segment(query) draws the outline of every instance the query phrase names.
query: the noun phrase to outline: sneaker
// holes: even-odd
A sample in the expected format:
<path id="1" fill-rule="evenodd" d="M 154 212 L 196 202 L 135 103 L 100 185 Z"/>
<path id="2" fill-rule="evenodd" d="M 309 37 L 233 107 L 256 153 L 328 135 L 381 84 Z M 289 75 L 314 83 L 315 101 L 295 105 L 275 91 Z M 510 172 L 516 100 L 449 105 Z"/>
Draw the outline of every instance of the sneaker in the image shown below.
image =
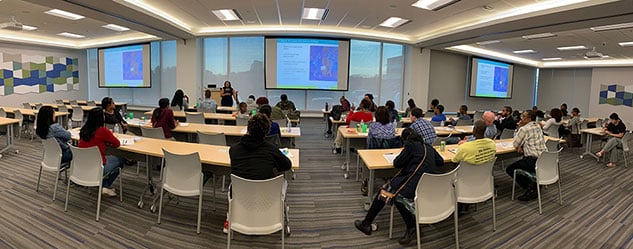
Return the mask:
<path id="1" fill-rule="evenodd" d="M 229 222 L 228 224 L 228 219 L 224 221 L 223 229 L 223 233 L 228 234 L 228 228 Z"/>
<path id="2" fill-rule="evenodd" d="M 335 154 L 341 154 L 341 148 L 336 148 L 332 150 L 332 153 Z"/>
<path id="3" fill-rule="evenodd" d="M 102 195 L 109 196 L 107 197 L 112 197 L 117 196 L 117 194 L 114 188 L 109 188 L 103 187 L 102 190 Z"/>
<path id="4" fill-rule="evenodd" d="M 537 189 L 531 188 L 527 190 L 522 196 L 518 197 L 518 200 L 523 201 L 530 201 L 536 199 L 538 196 L 538 194 L 536 190 Z"/>

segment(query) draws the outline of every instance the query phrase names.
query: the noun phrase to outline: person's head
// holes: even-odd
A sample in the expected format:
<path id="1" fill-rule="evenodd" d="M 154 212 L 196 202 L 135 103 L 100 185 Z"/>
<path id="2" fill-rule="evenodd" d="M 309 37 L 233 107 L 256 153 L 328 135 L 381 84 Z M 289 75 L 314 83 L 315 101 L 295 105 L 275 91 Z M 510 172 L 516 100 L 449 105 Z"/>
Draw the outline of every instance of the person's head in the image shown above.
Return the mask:
<path id="1" fill-rule="evenodd" d="M 413 128 L 408 127 L 404 129 L 401 134 L 401 137 L 403 141 L 412 141 L 410 142 L 417 141 L 423 143 L 424 143 L 424 140 L 422 136 L 413 129 Z"/>
<path id="2" fill-rule="evenodd" d="M 525 123 L 532 122 L 532 121 L 536 121 L 536 112 L 531 110 L 525 110 L 521 115 L 521 121 Z"/>
<path id="3" fill-rule="evenodd" d="M 44 139 L 47 137 L 49 128 L 51 124 L 55 123 L 54 116 L 54 111 L 52 107 L 50 106 L 42 106 L 39 110 L 37 114 L 36 134 L 41 138 Z"/>
<path id="4" fill-rule="evenodd" d="M 509 106 L 504 106 L 502 112 L 502 117 L 507 117 L 511 115 L 513 111 L 511 107 Z"/>
<path id="5" fill-rule="evenodd" d="M 80 138 L 85 141 L 91 140 L 95 133 L 98 128 L 104 126 L 104 113 L 102 108 L 98 107 L 90 110 L 88 113 L 87 119 L 83 126 L 80 130 Z"/>
<path id="6" fill-rule="evenodd" d="M 263 140 L 269 132 L 271 126 L 271 122 L 267 116 L 263 114 L 259 113 L 249 119 L 247 125 L 247 132 L 248 136 L 250 136 L 259 140 Z"/>
<path id="7" fill-rule="evenodd" d="M 364 98 L 361 102 L 359 106 L 361 109 L 362 110 L 368 111 L 370 109 L 371 105 L 371 101 L 366 98 Z"/>
<path id="8" fill-rule="evenodd" d="M 267 98 L 265 97 L 260 97 L 256 100 L 256 104 L 261 107 L 263 105 L 269 104 L 269 102 Z"/>
<path id="9" fill-rule="evenodd" d="M 340 99 L 339 98 L 341 104 L 343 104 L 346 100 L 345 96 L 341 96 Z"/>
<path id="10" fill-rule="evenodd" d="M 381 106 L 377 108 L 375 114 L 375 118 L 376 122 L 378 122 L 384 125 L 388 124 L 390 122 L 389 117 L 389 113 L 387 107 L 383 106 Z"/>
<path id="11" fill-rule="evenodd" d="M 495 116 L 493 112 L 489 111 L 484 112 L 484 113 L 482 117 L 483 120 L 486 124 L 486 126 L 492 125 L 494 121 Z"/>
<path id="12" fill-rule="evenodd" d="M 247 104 L 244 102 L 240 102 L 239 105 L 240 113 L 246 113 L 247 111 Z"/>
<path id="13" fill-rule="evenodd" d="M 436 109 L 434 108 L 439 105 L 439 100 L 437 99 L 433 99 L 430 104 L 430 108 L 432 109 Z"/>
<path id="14" fill-rule="evenodd" d="M 104 97 L 101 102 L 101 108 L 102 108 L 107 111 L 111 111 L 115 109 L 115 104 L 112 98 L 110 97 Z"/>
<path id="15" fill-rule="evenodd" d="M 434 113 L 437 114 L 435 115 L 442 114 L 444 110 L 444 106 L 442 105 L 437 105 L 434 110 Z"/>
<path id="16" fill-rule="evenodd" d="M 231 82 L 227 80 L 227 81 L 224 82 L 224 87 L 231 87 Z"/>
<path id="17" fill-rule="evenodd" d="M 203 95 L 205 95 L 205 99 L 210 99 L 211 97 L 211 90 L 207 90 L 209 89 L 205 90 L 205 94 Z"/>
<path id="18" fill-rule="evenodd" d="M 287 101 L 288 99 L 288 98 L 286 94 L 282 94 L 280 97 L 281 101 Z"/>
<path id="19" fill-rule="evenodd" d="M 374 98 L 373 94 L 369 93 L 368 93 L 364 95 L 364 98 L 369 100 L 372 101 L 374 100 Z"/>
<path id="20" fill-rule="evenodd" d="M 616 113 L 612 113 L 609 117 L 611 123 L 615 125 L 619 124 L 620 120 L 619 115 Z"/>
<path id="21" fill-rule="evenodd" d="M 412 121 L 416 122 L 416 119 L 422 118 L 424 115 L 424 111 L 421 109 L 416 107 L 411 110 L 411 117 Z"/>
<path id="22" fill-rule="evenodd" d="M 580 115 L 580 111 L 579 108 L 575 107 L 573 108 L 572 109 L 572 113 L 571 111 L 572 116 L 578 116 Z"/>
<path id="23" fill-rule="evenodd" d="M 263 114 L 264 114 L 270 119 L 272 111 L 272 107 L 270 105 L 266 104 L 265 104 L 261 106 L 260 105 L 259 112 Z"/>
<path id="24" fill-rule="evenodd" d="M 566 111 L 568 106 L 567 105 L 566 103 L 562 103 L 560 107 L 561 111 Z"/>
<path id="25" fill-rule="evenodd" d="M 476 139 L 479 139 L 484 138 L 485 131 L 487 127 L 486 122 L 483 120 L 476 120 L 473 127 L 473 134 Z"/>
<path id="26" fill-rule="evenodd" d="M 183 106 L 184 91 L 180 89 L 177 89 L 175 93 L 171 103 L 171 106 Z"/>
<path id="27" fill-rule="evenodd" d="M 255 96 L 254 95 L 250 95 L 249 94 L 248 99 L 252 99 L 254 101 L 255 100 Z"/>
<path id="28" fill-rule="evenodd" d="M 416 107 L 415 101 L 411 98 L 407 101 L 407 103 L 410 109 L 412 109 Z"/>
<path id="29" fill-rule="evenodd" d="M 467 114 L 468 108 L 466 105 L 461 105 L 459 111 L 460 114 Z"/>
<path id="30" fill-rule="evenodd" d="M 537 106 L 533 106 L 532 109 L 533 113 L 534 112 L 538 111 L 538 107 Z"/>
<path id="31" fill-rule="evenodd" d="M 395 104 L 392 100 L 388 100 L 385 105 L 387 108 L 387 109 L 391 110 L 395 109 Z"/>
<path id="32" fill-rule="evenodd" d="M 550 116 L 556 120 L 556 122 L 560 122 L 562 118 L 563 114 L 561 110 L 557 108 L 553 108 L 550 112 Z"/>
<path id="33" fill-rule="evenodd" d="M 169 105 L 169 99 L 167 98 L 160 98 L 158 104 L 160 109 L 164 109 L 168 107 Z"/>

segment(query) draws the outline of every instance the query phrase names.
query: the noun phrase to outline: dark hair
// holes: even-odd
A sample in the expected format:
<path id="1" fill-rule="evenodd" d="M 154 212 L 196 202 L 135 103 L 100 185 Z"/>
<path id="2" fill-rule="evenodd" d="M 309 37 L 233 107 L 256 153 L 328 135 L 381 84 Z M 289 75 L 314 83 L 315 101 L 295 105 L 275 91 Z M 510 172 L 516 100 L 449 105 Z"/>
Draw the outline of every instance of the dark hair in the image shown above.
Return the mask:
<path id="1" fill-rule="evenodd" d="M 409 108 L 411 108 L 411 109 L 416 107 L 416 105 L 413 99 L 411 98 L 407 101 Z"/>
<path id="2" fill-rule="evenodd" d="M 99 107 L 91 109 L 88 113 L 88 116 L 86 122 L 80 130 L 80 136 L 81 140 L 88 141 L 93 138 L 95 133 L 98 128 L 104 126 L 104 116 L 103 109 Z"/>
<path id="3" fill-rule="evenodd" d="M 389 117 L 389 113 L 386 106 L 381 106 L 376 109 L 375 116 L 376 122 L 378 122 L 384 125 L 388 124 L 390 122 Z"/>
<path id="4" fill-rule="evenodd" d="M 438 99 L 434 99 L 431 101 L 431 105 L 434 107 L 438 106 L 439 104 L 439 100 Z"/>
<path id="5" fill-rule="evenodd" d="M 579 108 L 575 107 L 573 108 L 572 109 L 572 113 L 575 112 L 579 114 L 580 112 Z"/>
<path id="6" fill-rule="evenodd" d="M 260 97 L 256 100 L 256 104 L 260 106 L 265 104 L 269 104 L 269 102 L 267 98 L 265 97 Z"/>
<path id="7" fill-rule="evenodd" d="M 257 139 L 261 139 L 263 140 L 265 136 L 269 133 L 271 125 L 271 122 L 267 116 L 260 113 L 259 113 L 249 119 L 247 125 L 247 130 L 248 136 L 250 136 Z"/>
<path id="8" fill-rule="evenodd" d="M 223 84 L 223 88 L 224 88 L 226 83 L 230 84 L 229 85 L 228 87 L 232 89 L 231 82 L 227 80 L 227 82 L 226 80 Z"/>
<path id="9" fill-rule="evenodd" d="M 533 110 L 538 110 L 538 107 L 537 106 L 533 106 L 532 109 Z"/>
<path id="10" fill-rule="evenodd" d="M 609 117 L 609 119 L 616 120 L 620 120 L 620 119 L 617 113 L 612 113 Z"/>
<path id="11" fill-rule="evenodd" d="M 239 107 L 245 106 L 246 108 L 247 104 L 244 102 L 240 102 L 239 105 Z"/>
<path id="12" fill-rule="evenodd" d="M 460 107 L 460 111 L 463 110 L 465 112 L 469 111 L 468 110 L 468 109 L 467 105 L 461 105 Z"/>
<path id="13" fill-rule="evenodd" d="M 437 104 L 436 109 L 438 109 L 440 113 L 443 113 L 444 109 L 444 106 L 442 105 L 438 105 Z"/>
<path id="14" fill-rule="evenodd" d="M 527 110 L 524 112 L 526 112 L 531 121 L 536 121 L 536 112 L 531 110 Z"/>
<path id="15" fill-rule="evenodd" d="M 553 108 L 550 112 L 550 116 L 556 120 L 556 122 L 560 122 L 562 118 L 563 114 L 561 110 L 557 108 Z"/>
<path id="16" fill-rule="evenodd" d="M 253 95 L 249 95 L 248 98 L 251 99 L 255 100 L 255 96 Z"/>
<path id="17" fill-rule="evenodd" d="M 110 97 L 104 97 L 101 102 L 101 108 L 106 109 L 112 102 L 113 104 L 113 99 Z"/>
<path id="18" fill-rule="evenodd" d="M 259 108 L 259 112 L 266 115 L 269 119 L 271 117 L 272 109 L 271 105 L 265 104 L 263 105 Z"/>
<path id="19" fill-rule="evenodd" d="M 389 110 L 395 109 L 395 103 L 393 101 L 389 100 L 388 100 L 385 105 Z"/>
<path id="20" fill-rule="evenodd" d="M 205 90 L 205 98 L 211 98 L 211 90 L 207 90 L 209 89 Z"/>
<path id="21" fill-rule="evenodd" d="M 371 106 L 371 101 L 366 99 L 362 99 L 359 105 L 359 108 L 363 108 L 364 109 L 369 110 Z"/>
<path id="22" fill-rule="evenodd" d="M 475 121 L 473 128 L 473 134 L 476 139 L 479 139 L 484 138 L 485 131 L 487 127 L 486 123 L 482 119 L 478 119 L 480 120 Z"/>
<path id="23" fill-rule="evenodd" d="M 369 93 L 365 94 L 365 96 L 366 96 L 371 100 L 375 99 L 374 98 L 373 94 Z"/>
<path id="24" fill-rule="evenodd" d="M 416 107 L 411 110 L 411 115 L 417 117 L 415 118 L 420 118 L 424 116 L 424 111 L 423 113 L 422 109 Z"/>
<path id="25" fill-rule="evenodd" d="M 158 103 L 159 103 L 159 107 L 154 109 L 152 116 L 153 120 L 157 121 L 159 119 L 161 112 L 162 109 L 168 108 L 169 104 L 169 99 L 167 98 L 161 98 Z"/>
<path id="26" fill-rule="evenodd" d="M 37 116 L 37 122 L 36 133 L 40 138 L 45 139 L 47 138 L 48 133 L 50 125 L 54 123 L 54 111 L 52 107 L 50 106 L 42 106 L 39 110 Z"/>
<path id="27" fill-rule="evenodd" d="M 184 106 L 183 103 L 184 95 L 184 91 L 180 89 L 177 89 L 175 93 L 173 98 L 171 102 L 171 106 L 178 106 L 182 108 Z"/>
<path id="28" fill-rule="evenodd" d="M 512 114 L 513 111 L 512 108 L 513 107 L 507 106 L 502 107 L 508 111 L 508 113 Z"/>
<path id="29" fill-rule="evenodd" d="M 568 107 L 566 103 L 562 103 L 561 106 L 561 108 L 564 107 L 564 109 L 568 109 L 566 108 Z"/>
<path id="30" fill-rule="evenodd" d="M 424 143 L 424 141 L 423 137 L 412 128 L 408 127 L 404 129 L 401 134 L 401 137 L 403 141 L 420 141 L 418 142 Z"/>
<path id="31" fill-rule="evenodd" d="M 288 98 L 286 94 L 281 94 L 280 98 L 282 101 L 286 101 Z"/>

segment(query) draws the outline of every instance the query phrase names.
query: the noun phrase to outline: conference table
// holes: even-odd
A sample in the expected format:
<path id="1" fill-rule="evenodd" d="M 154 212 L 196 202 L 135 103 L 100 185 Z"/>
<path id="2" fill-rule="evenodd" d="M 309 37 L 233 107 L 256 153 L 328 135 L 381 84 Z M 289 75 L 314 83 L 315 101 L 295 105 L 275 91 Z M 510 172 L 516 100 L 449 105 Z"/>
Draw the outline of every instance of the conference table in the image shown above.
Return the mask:
<path id="1" fill-rule="evenodd" d="M 602 127 L 599 127 L 595 128 L 581 129 L 580 132 L 586 134 L 586 139 L 585 152 L 580 155 L 581 160 L 584 156 L 588 155 L 596 159 L 596 161 L 600 159 L 592 152 L 592 148 L 593 136 L 603 137 L 607 135 L 606 132 L 604 132 Z"/>
<path id="2" fill-rule="evenodd" d="M 149 164 L 149 157 L 163 158 L 163 149 L 176 154 L 188 154 L 198 152 L 200 158 L 200 162 L 204 165 L 205 171 L 209 171 L 214 173 L 214 175 L 226 175 L 230 174 L 230 167 L 229 146 L 222 146 L 183 142 L 170 140 L 156 139 L 120 134 L 114 134 L 121 142 L 121 146 L 117 150 L 133 154 L 144 156 L 146 161 L 147 184 L 145 188 L 141 193 L 138 204 L 139 209 L 144 206 L 144 198 L 147 192 L 154 196 L 156 187 L 152 178 L 152 166 Z M 291 161 L 293 170 L 299 169 L 300 155 L 298 149 L 285 149 L 285 154 Z M 72 139 L 79 140 L 79 128 L 70 130 Z M 156 210 L 156 199 L 155 197 L 149 210 L 153 212 Z"/>
<path id="3" fill-rule="evenodd" d="M 4 106 L 0 106 L 6 113 L 15 113 L 16 110 L 18 110 L 24 115 L 33 117 L 33 120 L 35 120 L 38 111 L 33 109 L 21 108 L 10 107 Z M 58 123 L 63 126 L 68 123 L 68 116 L 71 114 L 68 112 L 64 112 L 56 111 L 55 110 L 54 115 L 55 118 L 60 117 L 62 117 L 58 119 Z"/>
<path id="4" fill-rule="evenodd" d="M 55 108 L 53 109 L 58 109 L 61 104 L 47 103 L 36 103 L 30 102 L 29 105 L 33 108 L 37 108 L 35 107 L 39 104 L 42 104 L 42 106 L 49 106 Z M 81 107 L 83 111 L 87 112 L 99 106 L 93 106 L 81 105 L 78 107 Z M 71 111 L 74 105 L 64 104 L 69 111 Z"/>
<path id="5" fill-rule="evenodd" d="M 221 113 L 204 113 L 204 117 L 206 121 L 206 119 L 213 120 L 218 120 L 218 124 L 223 124 L 225 120 L 235 121 L 236 117 L 231 114 Z M 185 111 L 173 111 L 174 115 L 175 118 L 186 119 L 186 116 Z M 146 111 L 148 112 L 143 113 L 149 117 L 151 117 L 153 111 Z"/>
<path id="6" fill-rule="evenodd" d="M 115 99 L 115 106 L 121 108 L 121 109 L 124 113 L 127 112 L 127 102 L 117 102 Z M 87 102 L 89 101 L 83 100 L 77 100 L 77 104 L 83 106 L 87 106 Z M 64 100 L 66 99 L 62 100 L 66 105 L 71 105 L 70 100 Z M 101 101 L 95 101 L 95 105 L 100 106 Z"/>
<path id="7" fill-rule="evenodd" d="M 6 134 L 7 138 L 6 145 L 4 148 L 0 149 L 0 159 L 2 156 L 1 152 L 2 153 L 8 150 L 13 147 L 13 141 L 14 137 L 13 132 L 13 124 L 17 124 L 21 121 L 19 120 L 10 118 L 0 117 L 0 127 L 5 126 L 6 126 Z M 16 148 L 16 153 L 20 152 Z"/>

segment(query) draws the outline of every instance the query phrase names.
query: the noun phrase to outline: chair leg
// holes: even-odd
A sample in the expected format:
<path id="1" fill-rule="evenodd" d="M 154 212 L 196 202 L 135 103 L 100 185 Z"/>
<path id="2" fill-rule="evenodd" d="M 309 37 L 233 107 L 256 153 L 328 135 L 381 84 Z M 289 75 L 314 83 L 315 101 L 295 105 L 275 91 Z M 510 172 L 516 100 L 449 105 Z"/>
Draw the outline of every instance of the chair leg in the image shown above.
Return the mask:
<path id="1" fill-rule="evenodd" d="M 140 173 L 140 163 L 137 161 L 136 175 L 138 176 Z"/>
<path id="2" fill-rule="evenodd" d="M 492 199 L 492 212 L 493 218 L 492 216 L 493 220 L 493 231 L 496 231 L 496 208 L 495 201 L 495 197 L 493 194 Z"/>
<path id="3" fill-rule="evenodd" d="M 36 192 L 39 192 L 39 187 L 42 171 L 42 166 L 40 166 L 39 174 L 38 175 L 38 179 L 36 185 Z"/>
<path id="4" fill-rule="evenodd" d="M 416 217 L 416 225 L 415 223 L 416 228 L 417 244 L 417 248 L 420 249 L 421 249 L 421 243 L 420 232 L 420 228 L 418 223 L 418 219 L 419 221 L 417 214 Z"/>
<path id="5" fill-rule="evenodd" d="M 226 175 L 223 175 L 222 178 L 222 192 L 226 191 L 225 190 L 225 185 Z"/>
<path id="6" fill-rule="evenodd" d="M 103 183 L 100 183 L 98 190 L 97 197 L 98 195 L 97 206 L 96 217 L 96 221 L 99 221 L 100 213 L 100 208 L 102 192 L 102 188 L 103 188 L 101 184 Z"/>
<path id="7" fill-rule="evenodd" d="M 123 197 L 123 190 L 122 177 L 123 179 L 122 174 L 122 168 L 119 168 L 119 175 L 118 177 L 120 181 L 119 182 L 119 186 L 120 184 L 119 188 L 120 192 L 119 197 L 120 195 L 120 201 L 123 202 L 122 195 Z"/>
<path id="8" fill-rule="evenodd" d="M 159 202 L 158 211 L 158 218 L 157 223 L 160 224 L 162 211 L 162 206 L 163 194 L 163 190 L 164 190 L 162 186 L 161 186 Z"/>
<path id="9" fill-rule="evenodd" d="M 515 187 L 516 183 L 516 171 L 517 170 L 513 171 L 513 178 L 512 191 L 511 200 L 514 200 Z"/>
<path id="10" fill-rule="evenodd" d="M 230 249 L 231 235 L 232 235 L 231 224 L 230 219 L 228 223 L 227 238 L 227 249 Z M 228 221 L 229 214 L 227 214 L 227 219 Z M 230 206 L 229 209 L 230 211 Z"/>
<path id="11" fill-rule="evenodd" d="M 203 193 L 204 192 L 200 191 L 199 202 L 198 209 L 197 226 L 197 234 L 200 234 L 201 215 L 202 207 L 202 205 Z M 282 231 L 282 235 L 283 237 L 283 233 Z"/>
<path id="12" fill-rule="evenodd" d="M 212 200 L 213 211 L 217 210 L 216 209 L 215 203 L 216 199 L 216 185 L 215 172 L 212 179 L 213 195 L 213 202 Z"/>
<path id="13" fill-rule="evenodd" d="M 54 188 L 52 200 L 55 201 L 56 196 L 56 192 L 58 184 L 60 171 L 59 168 L 56 172 L 56 175 Z M 38 184 L 39 186 L 39 182 L 40 180 L 38 176 L 38 178 Z M 41 174 L 41 169 L 40 171 L 40 176 Z"/>
<path id="14" fill-rule="evenodd" d="M 540 184 L 538 184 L 538 177 L 537 179 L 537 192 L 539 208 L 539 214 L 542 214 L 542 208 L 541 199 Z"/>
<path id="15" fill-rule="evenodd" d="M 389 230 L 389 239 L 393 238 L 392 237 L 393 218 L 394 205 L 392 205 L 390 209 L 390 213 Z"/>
<path id="16" fill-rule="evenodd" d="M 458 214 L 457 203 L 455 203 L 455 210 L 453 216 L 454 214 L 454 225 L 455 233 L 456 249 L 459 249 L 459 245 L 458 230 Z"/>
<path id="17" fill-rule="evenodd" d="M 560 205 L 563 205 L 562 197 L 562 193 L 560 179 L 558 183 L 559 197 L 559 201 Z"/>
<path id="18" fill-rule="evenodd" d="M 65 203 L 64 212 L 68 211 L 67 210 L 67 206 L 69 197 L 69 192 L 71 180 L 68 180 L 67 186 L 67 190 L 66 194 Z"/>

